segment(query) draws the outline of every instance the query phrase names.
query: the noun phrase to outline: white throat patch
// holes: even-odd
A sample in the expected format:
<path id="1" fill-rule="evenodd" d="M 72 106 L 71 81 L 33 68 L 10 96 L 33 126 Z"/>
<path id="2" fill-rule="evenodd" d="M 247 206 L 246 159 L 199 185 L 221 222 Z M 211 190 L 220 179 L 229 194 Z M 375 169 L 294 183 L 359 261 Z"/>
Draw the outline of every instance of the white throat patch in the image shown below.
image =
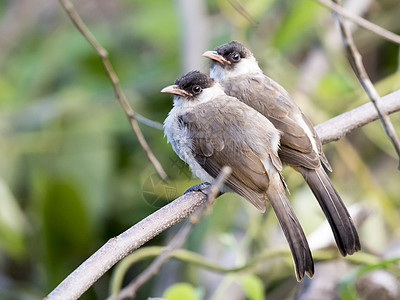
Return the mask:
<path id="1" fill-rule="evenodd" d="M 218 81 L 222 79 L 226 79 L 242 75 L 249 74 L 262 74 L 262 71 L 259 66 L 254 56 L 252 56 L 247 58 L 243 58 L 235 65 L 233 69 L 229 70 L 223 67 L 218 63 L 214 63 L 213 66 L 210 70 L 210 77 Z"/>

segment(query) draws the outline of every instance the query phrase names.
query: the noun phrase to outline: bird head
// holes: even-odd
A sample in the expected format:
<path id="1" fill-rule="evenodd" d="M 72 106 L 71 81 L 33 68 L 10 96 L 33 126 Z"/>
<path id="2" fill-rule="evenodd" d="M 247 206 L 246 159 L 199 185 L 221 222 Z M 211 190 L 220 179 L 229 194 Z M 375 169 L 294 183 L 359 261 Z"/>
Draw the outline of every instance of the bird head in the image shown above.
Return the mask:
<path id="1" fill-rule="evenodd" d="M 160 91 L 163 93 L 169 93 L 174 95 L 174 105 L 177 106 L 183 105 L 190 106 L 212 100 L 215 97 L 219 95 L 224 93 L 221 86 L 211 78 L 207 75 L 198 71 L 192 71 L 175 80 L 175 85 L 167 86 Z"/>
<path id="2" fill-rule="evenodd" d="M 221 45 L 215 48 L 211 51 L 207 51 L 202 55 L 212 60 L 210 71 L 210 77 L 219 80 L 223 78 L 226 78 L 255 73 L 262 73 L 254 56 L 250 50 L 240 43 L 236 41 L 232 41 L 232 42 Z"/>

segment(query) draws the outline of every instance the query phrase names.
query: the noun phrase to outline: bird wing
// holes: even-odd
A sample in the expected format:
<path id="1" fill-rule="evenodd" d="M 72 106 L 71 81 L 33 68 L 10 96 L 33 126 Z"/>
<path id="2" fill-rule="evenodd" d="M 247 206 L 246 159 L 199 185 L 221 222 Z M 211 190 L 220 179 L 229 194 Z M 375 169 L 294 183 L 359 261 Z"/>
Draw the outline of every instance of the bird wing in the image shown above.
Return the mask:
<path id="1" fill-rule="evenodd" d="M 232 102 L 228 102 L 230 105 L 213 107 L 212 109 L 218 109 L 223 118 L 219 119 L 213 119 L 212 123 L 208 114 L 209 109 L 204 109 L 200 106 L 187 113 L 181 117 L 183 126 L 186 126 L 191 138 L 193 155 L 202 168 L 215 179 L 225 165 L 231 167 L 232 172 L 226 181 L 226 185 L 234 191 L 245 198 L 261 211 L 265 211 L 266 207 L 266 198 L 265 193 L 269 184 L 269 178 L 263 164 L 260 159 L 240 136 L 236 136 L 238 131 L 242 130 L 245 119 L 240 111 Z"/>
<path id="2" fill-rule="evenodd" d="M 265 75 L 261 77 L 249 77 L 246 79 L 228 83 L 225 87 L 229 94 L 238 98 L 245 103 L 255 109 L 268 118 L 275 127 L 282 132 L 281 139 L 281 148 L 279 154 L 283 162 L 296 166 L 303 166 L 307 168 L 314 169 L 320 167 L 320 160 L 330 169 L 329 163 L 322 151 L 322 145 L 311 122 L 303 113 L 284 88 Z M 298 118 L 301 118 L 309 129 L 313 136 L 318 149 L 318 154 L 313 149 L 312 144 L 307 134 L 302 126 L 298 122 Z M 254 86 L 258 88 L 245 89 L 244 86 Z"/>
<path id="3" fill-rule="evenodd" d="M 319 157 L 322 162 L 327 169 L 332 172 L 332 168 L 329 162 L 322 149 L 322 144 L 312 123 L 302 112 L 302 117 L 305 122 L 310 129 L 316 142 L 316 143 L 318 150 Z"/>

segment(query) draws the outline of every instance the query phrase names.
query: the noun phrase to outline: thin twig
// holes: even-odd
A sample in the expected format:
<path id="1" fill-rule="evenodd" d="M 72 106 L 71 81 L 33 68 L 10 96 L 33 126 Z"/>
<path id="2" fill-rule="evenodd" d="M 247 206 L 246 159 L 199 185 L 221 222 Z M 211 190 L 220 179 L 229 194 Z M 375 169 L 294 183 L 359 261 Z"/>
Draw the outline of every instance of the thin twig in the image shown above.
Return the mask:
<path id="1" fill-rule="evenodd" d="M 380 102 L 381 100 L 379 95 L 371 81 L 366 71 L 362 61 L 362 57 L 355 44 L 350 28 L 349 23 L 344 20 L 336 13 L 333 14 L 338 20 L 343 41 L 348 57 L 350 63 L 355 73 L 361 84 L 374 106 L 378 114 L 383 126 L 386 133 L 390 139 L 399 157 L 399 163 L 398 168 L 400 171 L 400 142 L 399 138 L 396 133 L 395 129 L 387 114 L 383 113 L 380 108 Z M 338 0 L 331 0 L 337 3 L 338 3 Z"/>
<path id="2" fill-rule="evenodd" d="M 190 192 L 178 198 L 147 217 L 118 236 L 111 239 L 76 269 L 66 278 L 48 295 L 47 299 L 76 299 L 82 295 L 85 291 L 115 264 L 130 253 L 166 229 L 187 217 L 206 202 L 207 196 L 201 192 Z M 347 133 L 354 129 L 371 122 L 378 118 L 376 111 L 371 102 L 367 103 L 362 106 L 351 111 L 351 116 L 345 113 L 317 126 L 316 130 L 323 143 L 338 139 L 343 136 L 343 130 Z M 400 90 L 383 97 L 382 103 L 386 113 L 392 113 L 400 110 Z"/>
<path id="3" fill-rule="evenodd" d="M 185 242 L 193 226 L 193 223 L 187 222 L 163 250 L 150 265 L 150 266 L 143 271 L 138 277 L 131 282 L 124 288 L 118 292 L 118 294 L 109 297 L 108 299 L 117 299 L 134 298 L 138 289 L 152 277 L 157 274 L 162 265 L 167 261 L 173 251 L 181 247 Z"/>
<path id="4" fill-rule="evenodd" d="M 152 277 L 158 272 L 161 267 L 168 259 L 171 255 L 173 251 L 181 247 L 185 242 L 192 228 L 194 223 L 193 221 L 188 221 L 190 222 L 186 223 L 170 242 L 163 252 L 151 263 L 149 267 L 144 270 L 138 277 L 131 282 L 117 294 L 115 296 L 111 296 L 110 299 L 117 299 L 134 298 L 138 289 Z M 215 199 L 219 192 L 223 184 L 232 171 L 230 167 L 223 167 L 220 174 L 215 181 L 215 182 L 210 188 L 207 200 L 207 203 L 213 204 Z M 198 216 L 202 215 L 206 209 L 206 206 L 204 206 L 199 209 Z M 199 220 L 199 217 L 195 218 L 196 222 Z"/>
<path id="5" fill-rule="evenodd" d="M 163 125 L 157 121 L 151 120 L 137 113 L 135 113 L 135 117 L 137 121 L 143 124 L 148 126 L 159 130 L 163 130 Z"/>
<path id="6" fill-rule="evenodd" d="M 400 36 L 377 25 L 367 20 L 352 13 L 345 9 L 341 6 L 331 2 L 330 0 L 313 0 L 329 8 L 343 17 L 352 22 L 388 40 L 400 45 Z"/>
<path id="7" fill-rule="evenodd" d="M 137 122 L 137 115 L 129 104 L 123 91 L 120 85 L 118 76 L 117 76 L 109 59 L 107 50 L 102 47 L 80 17 L 75 8 L 70 0 L 58 0 L 76 27 L 95 50 L 101 58 L 102 61 L 108 75 L 111 80 L 116 96 L 127 116 L 132 128 L 136 135 L 149 160 L 154 166 L 159 175 L 163 180 L 167 180 L 167 175 L 159 162 L 153 153 L 142 133 Z"/>
<path id="8" fill-rule="evenodd" d="M 220 273 L 230 273 L 241 272 L 253 268 L 262 261 L 278 256 L 285 256 L 290 257 L 291 253 L 289 248 L 283 247 L 281 248 L 267 249 L 256 256 L 250 259 L 245 263 L 241 264 L 238 266 L 223 266 L 216 262 L 200 254 L 184 249 L 177 249 L 171 252 L 170 257 L 204 269 Z M 160 246 L 149 246 L 147 247 L 143 247 L 137 250 L 126 258 L 128 262 L 121 270 L 116 270 L 116 272 L 126 272 L 129 267 L 130 266 L 140 261 L 159 256 L 167 248 Z M 333 251 L 332 252 L 323 250 L 324 251 L 318 250 L 317 259 L 321 259 L 326 260 L 338 257 L 337 252 Z M 313 255 L 315 257 L 314 252 Z M 124 261 L 120 263 L 126 262 Z"/>
<path id="9" fill-rule="evenodd" d="M 318 125 L 315 128 L 323 144 L 338 140 L 354 130 L 370 123 L 378 119 L 379 118 L 376 110 L 371 102 L 369 102 L 354 109 L 341 114 Z M 400 111 L 400 89 L 383 97 L 380 103 L 380 108 L 384 114 L 389 114 Z"/>
<path id="10" fill-rule="evenodd" d="M 291 257 L 291 253 L 289 247 L 282 248 L 266 249 L 261 253 L 238 266 L 221 266 L 218 262 L 212 261 L 205 257 L 197 253 L 184 249 L 176 249 L 170 254 L 170 258 L 174 258 L 192 265 L 195 266 L 219 273 L 236 273 L 245 271 L 253 268 L 265 261 L 274 257 L 283 257 L 281 256 Z M 137 250 L 126 259 L 129 260 L 129 266 L 140 261 L 158 256 L 164 252 L 167 247 L 157 246 L 149 246 Z M 374 264 L 379 262 L 380 258 L 364 252 L 358 252 L 357 254 L 346 257 L 346 261 L 356 264 Z M 313 250 L 313 258 L 318 261 L 324 261 L 333 260 L 341 257 L 337 250 L 330 251 L 329 249 L 325 249 L 321 250 Z"/>
<path id="11" fill-rule="evenodd" d="M 229 2 L 236 11 L 245 18 L 247 19 L 252 26 L 257 26 L 258 24 L 251 15 L 246 9 L 239 1 L 235 0 L 228 0 Z"/>

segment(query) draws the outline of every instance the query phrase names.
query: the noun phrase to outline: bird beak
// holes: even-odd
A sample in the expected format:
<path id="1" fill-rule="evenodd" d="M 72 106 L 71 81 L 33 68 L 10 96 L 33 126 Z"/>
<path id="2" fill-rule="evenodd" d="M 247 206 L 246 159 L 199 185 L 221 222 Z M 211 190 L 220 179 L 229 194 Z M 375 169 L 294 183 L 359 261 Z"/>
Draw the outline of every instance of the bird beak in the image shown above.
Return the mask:
<path id="1" fill-rule="evenodd" d="M 192 95 L 184 90 L 181 89 L 180 90 L 178 85 L 171 85 L 166 87 L 161 90 L 162 93 L 168 93 L 177 95 L 185 97 L 192 96 Z"/>
<path id="2" fill-rule="evenodd" d="M 231 62 L 227 60 L 221 55 L 216 51 L 207 51 L 202 54 L 202 56 L 203 56 L 210 59 L 215 61 L 218 62 L 223 65 L 226 64 L 230 64 Z"/>

